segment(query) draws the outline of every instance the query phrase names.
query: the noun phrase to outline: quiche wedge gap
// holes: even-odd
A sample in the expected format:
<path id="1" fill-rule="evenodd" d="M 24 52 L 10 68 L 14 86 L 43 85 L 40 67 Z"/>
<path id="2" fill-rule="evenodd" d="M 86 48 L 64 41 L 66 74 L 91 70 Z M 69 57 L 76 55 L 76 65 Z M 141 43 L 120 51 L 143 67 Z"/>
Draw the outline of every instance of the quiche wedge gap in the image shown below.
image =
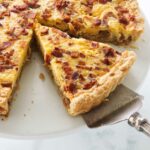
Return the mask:
<path id="1" fill-rule="evenodd" d="M 41 48 L 42 54 L 43 54 L 45 63 L 52 72 L 53 77 L 63 97 L 63 101 L 69 113 L 74 116 L 80 114 L 87 112 L 97 105 L 101 104 L 116 87 L 124 78 L 133 64 L 136 58 L 135 52 L 131 51 L 125 51 L 121 53 L 115 50 L 111 47 L 109 45 L 92 41 L 86 40 L 82 38 L 78 39 L 72 38 L 67 34 L 57 29 L 44 26 L 37 24 L 35 30 L 36 37 Z"/>
<path id="2" fill-rule="evenodd" d="M 22 68 L 27 56 L 30 42 L 32 37 L 33 31 L 33 29 L 32 31 L 35 15 L 30 10 L 26 11 L 23 11 L 19 13 L 9 11 L 9 9 L 5 9 L 5 6 L 4 6 L 0 4 L 0 7 L 5 11 L 4 15 L 5 15 L 8 11 L 9 15 L 5 16 L 1 19 L 0 20 L 0 115 L 7 115 L 9 111 L 9 104 L 11 100 L 12 96 L 13 93 L 17 83 L 17 81 L 21 73 Z"/>

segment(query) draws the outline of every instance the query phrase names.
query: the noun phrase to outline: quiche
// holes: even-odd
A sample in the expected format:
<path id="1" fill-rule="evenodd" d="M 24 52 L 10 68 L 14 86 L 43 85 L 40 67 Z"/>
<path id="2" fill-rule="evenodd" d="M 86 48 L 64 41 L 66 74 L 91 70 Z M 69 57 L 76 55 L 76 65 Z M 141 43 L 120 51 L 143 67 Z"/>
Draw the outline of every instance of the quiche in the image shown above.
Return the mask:
<path id="1" fill-rule="evenodd" d="M 83 113 L 87 112 L 94 107 L 98 105 L 105 100 L 105 99 L 116 87 L 121 82 L 128 72 L 130 68 L 134 62 L 136 57 L 135 53 L 133 51 L 129 51 L 119 52 L 114 49 L 107 44 L 99 43 L 94 41 L 90 41 L 82 38 L 72 38 L 67 34 L 59 30 L 52 27 L 48 27 L 40 25 L 41 24 L 36 24 L 35 31 L 36 37 L 41 49 L 44 59 L 46 65 L 52 73 L 55 81 L 58 86 L 61 93 L 63 97 L 63 101 L 69 113 L 74 116 Z"/>
<path id="2" fill-rule="evenodd" d="M 30 42 L 32 37 L 33 31 L 33 25 L 35 17 L 36 16 L 32 11 L 28 10 L 23 11 L 23 10 L 18 12 L 10 6 L 12 6 L 12 1 L 8 1 L 4 0 L 6 1 L 0 1 L 0 115 L 7 115 L 9 111 L 9 103 L 19 77 L 24 63 L 26 59 Z"/>
<path id="3" fill-rule="evenodd" d="M 125 51 L 121 53 L 115 50 L 107 44 L 95 42 L 95 41 L 110 42 L 117 44 L 127 44 L 137 39 L 143 30 L 143 20 L 140 14 L 139 8 L 136 0 L 81 0 L 77 1 L 73 0 L 0 0 L 0 115 L 7 115 L 9 111 L 9 103 L 29 51 L 30 42 L 33 37 L 33 33 L 34 31 L 44 57 L 45 63 L 51 71 L 63 97 L 63 101 L 68 111 L 72 115 L 77 115 L 88 111 L 92 108 L 100 104 L 110 94 L 126 75 L 135 60 L 135 53 L 131 51 Z"/>
<path id="4" fill-rule="evenodd" d="M 38 16 L 37 18 L 40 23 L 49 26 L 55 27 L 63 31 L 68 32 L 72 36 L 81 37 L 102 42 L 111 42 L 117 44 L 127 44 L 132 41 L 136 40 L 143 31 L 143 20 L 140 14 L 138 5 L 136 0 L 77 0 L 79 1 L 73 0 L 38 0 L 41 5 L 40 9 L 36 12 L 38 12 Z"/>

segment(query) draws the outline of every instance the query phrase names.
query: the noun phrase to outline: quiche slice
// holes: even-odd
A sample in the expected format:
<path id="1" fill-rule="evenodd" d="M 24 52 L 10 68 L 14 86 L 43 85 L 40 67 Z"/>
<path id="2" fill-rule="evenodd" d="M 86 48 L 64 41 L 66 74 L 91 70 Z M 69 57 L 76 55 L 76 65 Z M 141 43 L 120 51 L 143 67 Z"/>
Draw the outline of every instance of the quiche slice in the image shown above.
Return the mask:
<path id="1" fill-rule="evenodd" d="M 35 14 L 32 12 L 28 10 L 24 11 L 12 11 L 11 9 L 7 9 L 11 6 L 11 1 L 1 1 L 0 4 L 0 115 L 7 115 L 9 111 L 9 104 L 18 79 L 27 56 L 30 41 L 31 41 L 32 35 L 33 21 L 34 23 Z"/>
<path id="2" fill-rule="evenodd" d="M 137 0 L 77 0 L 79 1 L 73 0 L 39 0 L 39 4 L 41 4 L 40 10 L 39 8 L 38 13 L 38 19 L 39 23 L 49 26 L 52 26 L 69 33 L 69 34 L 77 37 L 81 37 L 102 42 L 111 42 L 119 44 L 126 44 L 137 39 L 143 30 L 143 20 L 140 13 L 138 5 Z"/>
<path id="3" fill-rule="evenodd" d="M 67 34 L 57 29 L 44 26 L 37 24 L 35 28 L 35 33 L 43 55 L 45 63 L 52 72 L 55 81 L 58 86 L 63 97 L 63 101 L 69 113 L 74 116 L 83 113 L 88 112 L 89 110 L 103 102 L 108 96 L 116 87 L 123 79 L 127 74 L 130 68 L 134 62 L 136 57 L 134 51 L 125 51 L 121 53 L 115 50 L 111 47 L 109 45 L 92 41 L 86 40 L 82 38 L 78 39 L 72 38 Z"/>

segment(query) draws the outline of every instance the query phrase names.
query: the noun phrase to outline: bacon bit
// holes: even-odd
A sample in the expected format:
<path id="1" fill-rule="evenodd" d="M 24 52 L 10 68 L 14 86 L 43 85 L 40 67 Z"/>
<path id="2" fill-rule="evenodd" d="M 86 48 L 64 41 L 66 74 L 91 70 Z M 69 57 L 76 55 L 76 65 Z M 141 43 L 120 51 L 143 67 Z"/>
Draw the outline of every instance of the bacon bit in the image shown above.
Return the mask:
<path id="1" fill-rule="evenodd" d="M 11 69 L 15 66 L 14 65 L 10 65 L 12 64 L 8 65 L 4 64 L 6 65 L 0 65 L 0 72 L 2 72 L 7 69 Z"/>
<path id="2" fill-rule="evenodd" d="M 79 65 L 83 65 L 84 67 L 85 63 L 84 61 L 79 61 L 78 63 Z"/>
<path id="3" fill-rule="evenodd" d="M 99 0 L 100 3 L 105 4 L 108 2 L 112 2 L 112 0 Z"/>
<path id="4" fill-rule="evenodd" d="M 101 25 L 101 20 L 97 18 L 94 23 L 95 26 L 97 26 Z"/>
<path id="5" fill-rule="evenodd" d="M 72 78 L 73 80 L 77 80 L 79 76 L 79 73 L 78 72 L 74 72 L 72 75 Z"/>
<path id="6" fill-rule="evenodd" d="M 17 31 L 15 27 L 6 32 L 6 34 L 7 34 L 12 38 L 9 40 L 17 40 L 19 36 L 19 34 L 20 36 L 22 31 L 18 30 Z"/>
<path id="7" fill-rule="evenodd" d="M 81 81 L 85 81 L 85 80 L 82 74 L 81 75 L 80 73 L 79 78 Z"/>
<path id="8" fill-rule="evenodd" d="M 111 18 L 116 18 L 116 17 L 113 12 L 108 12 L 103 16 L 102 25 L 107 25 L 108 23 L 108 18 L 113 17 Z"/>
<path id="9" fill-rule="evenodd" d="M 65 23 L 68 23 L 70 20 L 70 16 L 68 15 L 64 15 L 63 19 Z"/>
<path id="10" fill-rule="evenodd" d="M 1 86 L 5 88 L 12 88 L 12 83 L 1 83 Z"/>
<path id="11" fill-rule="evenodd" d="M 57 59 L 56 62 L 56 63 L 60 63 L 58 64 L 62 63 L 62 61 Z"/>
<path id="12" fill-rule="evenodd" d="M 125 37 L 122 33 L 119 39 L 122 43 L 123 42 L 126 41 Z"/>
<path id="13" fill-rule="evenodd" d="M 74 44 L 70 42 L 69 41 L 68 45 L 71 46 Z"/>
<path id="14" fill-rule="evenodd" d="M 9 41 L 7 42 L 3 42 L 0 46 L 0 51 L 1 51 L 11 46 L 12 44 L 13 43 Z"/>
<path id="15" fill-rule="evenodd" d="M 78 58 L 79 57 L 79 53 L 74 51 L 72 52 L 71 53 L 71 57 L 74 58 Z"/>
<path id="16" fill-rule="evenodd" d="M 90 78 L 95 78 L 97 76 L 91 73 L 89 75 Z"/>
<path id="17" fill-rule="evenodd" d="M 10 16 L 10 11 L 6 11 L 5 14 L 5 16 Z"/>
<path id="18" fill-rule="evenodd" d="M 34 24 L 35 23 L 33 23 L 36 16 L 36 13 L 35 13 L 31 11 L 26 11 L 21 13 L 22 18 L 23 19 L 19 21 L 20 25 L 25 28 L 32 28 Z"/>
<path id="19" fill-rule="evenodd" d="M 29 7 L 34 8 L 39 8 L 40 6 L 41 5 L 37 4 L 38 0 L 23 0 L 25 4 L 26 3 Z"/>
<path id="20" fill-rule="evenodd" d="M 23 18 L 28 20 L 29 19 L 35 19 L 36 17 L 36 13 L 35 13 L 32 11 L 25 11 L 27 12 L 23 12 L 21 15 L 23 16 Z"/>
<path id="21" fill-rule="evenodd" d="M 8 2 L 2 2 L 2 6 L 5 6 L 3 7 L 8 8 L 9 4 Z"/>
<path id="22" fill-rule="evenodd" d="M 106 65 L 111 65 L 111 63 L 109 59 L 107 58 L 105 58 L 102 62 Z"/>
<path id="23" fill-rule="evenodd" d="M 0 13 L 0 19 L 4 19 L 4 13 Z"/>
<path id="24" fill-rule="evenodd" d="M 26 24 L 26 28 L 30 29 L 31 28 L 33 27 L 34 23 L 33 22 L 29 22 Z"/>
<path id="25" fill-rule="evenodd" d="M 103 71 L 107 72 L 111 71 L 107 68 L 103 68 Z"/>
<path id="26" fill-rule="evenodd" d="M 14 9 L 20 10 L 18 11 L 22 11 L 25 10 L 29 7 L 25 4 L 21 5 L 16 5 L 15 4 Z"/>
<path id="27" fill-rule="evenodd" d="M 0 27 L 2 27 L 3 26 L 0 22 Z"/>
<path id="28" fill-rule="evenodd" d="M 46 20 L 50 17 L 51 17 L 51 13 L 49 9 L 45 9 L 42 15 L 42 17 L 45 21 Z"/>
<path id="29" fill-rule="evenodd" d="M 110 76 L 114 76 L 115 74 L 116 73 L 111 73 Z"/>
<path id="30" fill-rule="evenodd" d="M 2 61 L 3 63 L 5 59 L 5 57 L 3 55 L 0 55 L 0 65 Z"/>
<path id="31" fill-rule="evenodd" d="M 128 19 L 123 16 L 120 16 L 119 21 L 121 23 L 125 25 L 128 25 L 129 23 L 129 21 L 127 20 Z"/>
<path id="32" fill-rule="evenodd" d="M 96 84 L 96 80 L 93 80 L 88 83 L 84 85 L 83 89 L 86 90 L 90 89 L 91 88 Z"/>
<path id="33" fill-rule="evenodd" d="M 54 28 L 52 28 L 52 31 L 58 34 L 62 37 L 65 38 L 69 38 L 69 35 L 66 33 L 61 31 Z"/>
<path id="34" fill-rule="evenodd" d="M 83 23 L 83 19 L 81 18 L 77 18 L 77 20 L 78 22 Z"/>
<path id="35" fill-rule="evenodd" d="M 51 56 L 48 54 L 46 54 L 45 59 L 46 64 L 49 65 L 50 64 Z"/>
<path id="36" fill-rule="evenodd" d="M 65 79 L 70 80 L 71 79 L 71 75 L 69 74 L 68 73 L 65 77 Z"/>
<path id="37" fill-rule="evenodd" d="M 94 5 L 92 4 L 98 0 L 89 0 L 87 1 L 88 5 Z"/>
<path id="38" fill-rule="evenodd" d="M 52 51 L 52 55 L 59 58 L 62 57 L 63 57 L 63 50 L 57 47 Z"/>
<path id="39" fill-rule="evenodd" d="M 73 94 L 75 94 L 77 91 L 77 85 L 76 84 L 72 82 L 72 83 L 69 84 L 65 89 Z"/>
<path id="40" fill-rule="evenodd" d="M 92 70 L 92 67 L 84 66 L 80 65 L 76 65 L 76 68 L 90 70 L 88 71 Z"/>
<path id="41" fill-rule="evenodd" d="M 129 15 L 129 20 L 131 21 L 135 21 L 135 16 L 133 15 Z"/>
<path id="42" fill-rule="evenodd" d="M 92 42 L 91 44 L 93 48 L 98 48 L 99 47 L 99 43 L 97 42 Z"/>
<path id="43" fill-rule="evenodd" d="M 96 65 L 95 70 L 100 70 L 100 67 L 97 67 Z"/>
<path id="44" fill-rule="evenodd" d="M 107 47 L 105 47 L 104 46 L 103 51 L 105 55 L 105 57 L 114 57 L 115 56 L 115 52 L 113 48 Z"/>
<path id="45" fill-rule="evenodd" d="M 71 52 L 69 51 L 65 51 L 66 54 L 71 55 Z"/>
<path id="46" fill-rule="evenodd" d="M 10 30 L 6 31 L 6 34 L 10 35 L 14 34 L 15 28 L 15 27 L 11 28 Z"/>
<path id="47" fill-rule="evenodd" d="M 63 65 L 62 67 L 65 73 L 70 76 L 70 74 L 71 76 L 73 71 L 72 68 L 69 66 L 67 66 Z"/>
<path id="48" fill-rule="evenodd" d="M 79 54 L 81 58 L 85 58 L 85 55 L 82 53 Z"/>
<path id="49" fill-rule="evenodd" d="M 49 29 L 48 28 L 44 28 L 44 30 L 42 30 L 40 34 L 41 34 L 41 36 L 47 35 L 49 33 Z"/>
<path id="50" fill-rule="evenodd" d="M 64 67 L 65 66 L 69 66 L 69 63 L 67 62 L 63 62 Z"/>
<path id="51" fill-rule="evenodd" d="M 17 9 L 13 7 L 10 11 L 14 13 L 18 13 L 21 12 Z"/>
<path id="52" fill-rule="evenodd" d="M 45 81 L 45 75 L 42 73 L 41 74 L 40 72 L 39 77 L 42 81 Z"/>
<path id="53" fill-rule="evenodd" d="M 83 25 L 82 23 L 77 20 L 75 20 L 71 22 L 72 25 L 74 29 L 78 31 Z"/>
<path id="54" fill-rule="evenodd" d="M 116 54 L 121 55 L 121 52 L 117 51 L 116 50 Z"/>
<path id="55" fill-rule="evenodd" d="M 28 31 L 24 28 L 23 27 L 22 34 L 23 35 L 28 35 Z"/>
<path id="56" fill-rule="evenodd" d="M 10 51 L 5 53 L 4 56 L 6 56 L 9 60 L 12 55 L 13 57 L 14 51 L 14 50 L 10 50 Z"/>
<path id="57" fill-rule="evenodd" d="M 58 10 L 61 10 L 65 8 L 69 5 L 70 2 L 65 0 L 57 0 L 55 4 L 55 5 Z"/>
<path id="58" fill-rule="evenodd" d="M 61 31 L 59 34 L 64 38 L 70 37 L 68 35 L 68 34 Z"/>
<path id="59" fill-rule="evenodd" d="M 76 32 L 75 29 L 72 23 L 70 22 L 68 23 L 69 29 L 70 30 L 72 35 L 74 34 L 75 36 Z"/>

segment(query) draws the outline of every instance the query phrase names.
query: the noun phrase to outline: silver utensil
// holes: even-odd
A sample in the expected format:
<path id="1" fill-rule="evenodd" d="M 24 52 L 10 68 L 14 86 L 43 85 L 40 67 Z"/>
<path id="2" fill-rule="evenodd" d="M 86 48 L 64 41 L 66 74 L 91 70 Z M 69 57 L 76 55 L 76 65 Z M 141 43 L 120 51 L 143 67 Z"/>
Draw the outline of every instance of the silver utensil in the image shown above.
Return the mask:
<path id="1" fill-rule="evenodd" d="M 106 101 L 99 106 L 87 113 L 82 115 L 88 127 L 92 128 L 101 126 L 106 125 L 114 124 L 119 122 L 122 121 L 127 120 L 129 125 L 136 128 L 137 130 L 142 132 L 149 136 L 150 136 L 150 124 L 147 119 L 143 118 L 137 111 L 142 107 L 142 104 L 143 96 L 140 95 L 123 85 L 119 85 L 113 93 L 108 97 L 108 101 Z"/>

